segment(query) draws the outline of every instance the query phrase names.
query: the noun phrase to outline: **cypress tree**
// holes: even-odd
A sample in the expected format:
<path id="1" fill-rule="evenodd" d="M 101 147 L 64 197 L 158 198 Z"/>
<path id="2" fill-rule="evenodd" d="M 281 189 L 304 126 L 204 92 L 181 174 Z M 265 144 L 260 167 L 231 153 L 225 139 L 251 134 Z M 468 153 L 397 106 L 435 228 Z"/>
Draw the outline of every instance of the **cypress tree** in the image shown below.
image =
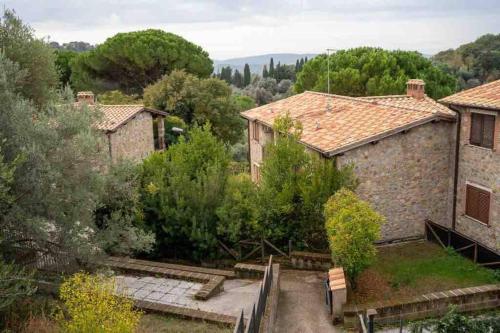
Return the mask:
<path id="1" fill-rule="evenodd" d="M 272 57 L 270 60 L 269 73 L 269 77 L 274 78 L 275 70 L 274 65 L 274 61 Z"/>
<path id="2" fill-rule="evenodd" d="M 296 61 L 295 68 L 295 72 L 299 72 L 300 68 L 300 63 L 298 58 Z"/>
<path id="3" fill-rule="evenodd" d="M 251 81 L 251 74 L 249 65 L 246 63 L 244 67 L 243 82 L 243 86 L 245 86 L 245 87 L 249 85 Z"/>
<path id="4" fill-rule="evenodd" d="M 262 75 L 263 78 L 267 78 L 269 75 L 267 68 L 267 65 L 264 65 Z"/>
<path id="5" fill-rule="evenodd" d="M 301 58 L 300 61 L 300 69 L 301 71 L 304 65 L 304 63 L 305 63 L 303 58 Z"/>
<path id="6" fill-rule="evenodd" d="M 232 79 L 232 84 L 237 87 L 240 88 L 243 86 L 243 79 L 241 73 L 236 69 L 234 73 L 234 75 Z"/>

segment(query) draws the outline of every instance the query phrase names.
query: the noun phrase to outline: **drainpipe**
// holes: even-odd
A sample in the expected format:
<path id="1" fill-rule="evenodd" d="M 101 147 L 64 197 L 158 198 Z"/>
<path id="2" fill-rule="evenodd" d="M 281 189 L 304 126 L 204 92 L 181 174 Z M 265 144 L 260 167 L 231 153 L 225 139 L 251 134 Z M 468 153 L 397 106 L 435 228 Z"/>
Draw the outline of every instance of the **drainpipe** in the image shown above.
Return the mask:
<path id="1" fill-rule="evenodd" d="M 457 122 L 456 144 L 455 151 L 454 179 L 453 198 L 452 226 L 452 230 L 455 231 L 457 214 L 456 212 L 457 206 L 458 181 L 459 171 L 459 162 L 460 144 L 461 120 L 461 113 L 459 110 L 455 109 L 451 106 L 449 106 L 453 111 L 457 112 L 458 117 Z"/>
<path id="2" fill-rule="evenodd" d="M 108 141 L 108 147 L 110 160 L 112 163 L 112 148 L 111 137 L 111 133 L 107 133 Z"/>

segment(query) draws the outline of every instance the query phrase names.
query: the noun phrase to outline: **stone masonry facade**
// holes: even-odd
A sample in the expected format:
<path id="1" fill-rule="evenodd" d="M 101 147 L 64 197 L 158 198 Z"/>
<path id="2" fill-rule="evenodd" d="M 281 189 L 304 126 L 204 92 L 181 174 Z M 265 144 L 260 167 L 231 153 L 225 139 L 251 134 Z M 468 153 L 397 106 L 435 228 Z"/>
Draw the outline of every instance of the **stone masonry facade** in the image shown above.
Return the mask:
<path id="1" fill-rule="evenodd" d="M 135 161 L 139 161 L 147 156 L 155 150 L 153 131 L 153 118 L 151 113 L 147 112 L 141 112 L 128 122 L 119 128 L 114 132 L 108 133 L 111 157 L 112 161 L 115 162 L 121 159 L 129 159 Z"/>
<path id="2" fill-rule="evenodd" d="M 355 173 L 360 183 L 356 191 L 360 198 L 371 203 L 376 210 L 386 217 L 386 222 L 382 227 L 382 241 L 386 241 L 423 236 L 425 231 L 425 220 L 429 219 L 447 227 L 451 226 L 451 215 L 453 204 L 454 137 L 456 129 L 455 123 L 443 121 L 436 123 L 431 123 L 416 127 L 403 134 L 398 134 L 381 140 L 376 144 L 368 144 L 346 152 L 332 159 L 332 164 L 336 159 L 337 167 L 353 164 Z M 263 159 L 263 146 L 273 138 L 273 132 L 264 125 L 259 124 L 259 141 L 252 138 L 255 122 L 250 122 L 250 150 L 252 165 L 252 179 L 256 182 L 258 169 Z"/>
<path id="3" fill-rule="evenodd" d="M 253 181 L 258 181 L 260 172 L 260 164 L 262 163 L 264 156 L 265 145 L 270 141 L 274 140 L 274 136 L 272 128 L 256 122 L 252 121 L 248 123 L 249 137 L 249 146 L 251 166 L 251 173 Z"/>
<path id="4" fill-rule="evenodd" d="M 453 139 L 455 123 L 442 121 L 438 123 L 431 123 L 414 128 L 403 134 L 398 134 L 380 141 L 376 144 L 368 144 L 346 152 L 342 155 L 336 157 L 338 167 L 353 164 L 355 173 L 360 182 L 356 192 L 363 199 L 371 203 L 376 210 L 386 217 L 386 222 L 382 227 L 382 241 L 423 236 L 425 231 L 425 220 L 429 219 L 437 223 L 449 226 L 451 221 L 453 183 Z"/>
<path id="5" fill-rule="evenodd" d="M 460 136 L 459 159 L 458 182 L 457 193 L 456 230 L 461 233 L 479 242 L 496 251 L 500 250 L 500 113 L 496 111 L 490 111 L 472 108 L 457 107 L 461 113 L 462 121 Z M 495 116 L 495 126 L 494 147 L 491 149 L 470 145 L 471 117 L 471 112 L 490 114 Z M 466 215 L 466 190 L 467 184 L 484 188 L 491 192 L 490 213 L 489 224 L 482 223 Z"/>

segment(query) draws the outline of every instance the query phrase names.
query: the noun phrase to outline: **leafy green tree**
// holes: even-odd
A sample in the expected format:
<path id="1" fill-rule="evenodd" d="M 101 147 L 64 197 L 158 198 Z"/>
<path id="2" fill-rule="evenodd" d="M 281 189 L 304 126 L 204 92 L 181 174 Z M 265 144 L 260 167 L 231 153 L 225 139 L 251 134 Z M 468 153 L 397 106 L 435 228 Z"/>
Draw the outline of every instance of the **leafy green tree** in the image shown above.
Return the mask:
<path id="1" fill-rule="evenodd" d="M 251 82 L 251 74 L 249 65 L 246 63 L 244 67 L 243 84 L 244 87 L 249 85 Z"/>
<path id="2" fill-rule="evenodd" d="M 102 134 L 91 125 L 100 118 L 99 113 L 85 108 L 78 108 L 73 104 L 72 92 L 68 91 L 41 109 L 35 109 L 31 102 L 21 96 L 18 91 L 22 90 L 27 73 L 21 70 L 19 66 L 0 54 L 0 72 L 6 75 L 0 75 L 0 102 L 4 106 L 0 115 L 0 140 L 5 161 L 8 165 L 19 160 L 11 184 L 11 195 L 14 199 L 5 206 L 0 217 L 0 230 L 5 231 L 4 240 L 1 244 L 3 254 L 9 253 L 29 240 L 32 249 L 49 254 L 67 253 L 68 258 L 84 259 L 100 254 L 104 251 L 112 238 L 119 237 L 123 242 L 124 233 L 112 233 L 111 222 L 119 223 L 123 229 L 127 229 L 131 222 L 111 219 L 104 225 L 97 225 L 95 213 L 106 201 L 105 185 L 113 173 L 103 174 L 97 167 L 109 167 L 102 139 Z"/>
<path id="3" fill-rule="evenodd" d="M 234 175 L 229 177 L 225 192 L 224 198 L 221 204 L 216 211 L 219 222 L 217 228 L 218 235 L 235 243 L 240 240 L 247 239 L 253 239 L 259 232 L 257 199 L 257 188 L 247 173 Z"/>
<path id="4" fill-rule="evenodd" d="M 56 57 L 53 50 L 42 40 L 36 38 L 32 28 L 24 24 L 18 16 L 13 11 L 6 9 L 0 19 L 0 49 L 5 57 L 18 64 L 21 70 L 30 78 L 18 83 L 18 91 L 26 98 L 30 99 L 38 106 L 43 106 L 47 104 L 52 96 L 53 89 L 58 86 L 58 74 L 56 68 Z"/>
<path id="5" fill-rule="evenodd" d="M 258 194 L 259 210 L 259 221 L 264 236 L 278 242 L 284 243 L 291 239 L 299 246 L 308 245 L 320 248 L 326 246 L 326 239 L 324 231 L 323 205 L 330 196 L 343 186 L 354 188 L 356 184 L 350 167 L 337 170 L 330 161 L 317 158 L 306 152 L 304 146 L 298 142 L 301 134 L 301 123 L 293 120 L 288 115 L 275 120 L 275 133 L 279 133 L 276 137 L 275 142 L 268 143 L 265 147 L 265 158 L 261 167 L 261 177 Z"/>
<path id="6" fill-rule="evenodd" d="M 59 78 L 61 86 L 64 87 L 70 84 L 71 72 L 71 61 L 76 57 L 77 53 L 73 51 L 61 49 L 55 51 L 56 57 L 55 63 L 60 75 Z"/>
<path id="7" fill-rule="evenodd" d="M 442 70 L 455 76 L 458 78 L 461 90 L 476 86 L 480 84 L 493 81 L 500 78 L 500 34 L 487 34 L 480 37 L 473 42 L 462 45 L 455 49 L 451 49 L 440 52 L 433 56 L 432 59 Z"/>
<path id="8" fill-rule="evenodd" d="M 72 83 L 77 90 L 91 90 L 98 91 L 118 89 L 127 94 L 142 94 L 145 87 L 155 82 L 165 75 L 176 69 L 183 69 L 187 72 L 202 77 L 207 77 L 213 72 L 213 66 L 208 54 L 200 47 L 174 34 L 159 30 L 149 29 L 149 30 L 121 33 L 109 38 L 102 44 L 98 45 L 95 49 L 85 52 L 79 53 L 72 63 Z"/>
<path id="9" fill-rule="evenodd" d="M 457 83 L 455 78 L 433 65 L 431 61 L 427 59 L 417 52 L 405 51 L 389 51 L 377 48 L 363 47 L 347 50 L 342 50 L 330 55 L 330 93 L 355 96 L 404 94 L 406 90 L 406 83 L 408 79 L 417 78 L 423 79 L 426 83 L 426 93 L 431 97 L 437 99 L 449 95 L 455 91 Z M 327 92 L 328 76 L 326 55 L 320 55 L 305 63 L 303 68 L 298 75 L 294 90 L 298 93 L 308 90 Z"/>
<path id="10" fill-rule="evenodd" d="M 0 313 L 4 311 L 16 302 L 23 298 L 31 296 L 37 290 L 33 276 L 33 272 L 28 272 L 24 269 L 11 264 L 7 264 L 0 258 Z"/>
<path id="11" fill-rule="evenodd" d="M 216 210 L 221 204 L 224 198 L 224 191 L 228 175 L 229 154 L 225 145 L 213 135 L 209 123 L 203 127 L 194 126 L 189 132 L 187 137 L 181 136 L 178 143 L 171 146 L 165 151 L 153 154 L 144 161 L 142 173 L 142 200 L 144 207 L 145 221 L 157 236 L 158 254 L 182 255 L 199 259 L 206 258 L 214 254 L 214 249 L 216 245 L 217 225 L 218 219 Z"/>
<path id="12" fill-rule="evenodd" d="M 338 265 L 342 266 L 346 272 L 353 288 L 356 288 L 356 279 L 363 270 L 373 263 L 376 257 L 376 249 L 373 243 L 380 237 L 380 228 L 385 219 L 371 208 L 367 202 L 361 200 L 351 191 L 345 188 L 340 190 L 331 197 L 325 205 L 325 209 L 324 214 L 326 221 L 325 225 L 328 239 L 334 262 Z"/>
<path id="13" fill-rule="evenodd" d="M 144 105 L 167 111 L 171 114 L 180 117 L 189 125 L 196 123 L 200 124 L 211 123 L 211 129 L 216 136 L 225 142 L 233 143 L 240 139 L 244 127 L 244 123 L 239 114 L 239 109 L 232 96 L 232 89 L 223 81 L 216 78 L 200 79 L 194 76 L 181 71 L 174 71 L 169 75 L 165 76 L 161 80 L 145 89 L 144 98 Z"/>
<path id="14" fill-rule="evenodd" d="M 238 108 L 239 112 L 242 112 L 256 107 L 256 102 L 251 97 L 244 95 L 235 95 L 234 94 L 233 99 L 236 104 Z"/>
<path id="15" fill-rule="evenodd" d="M 179 138 L 180 134 L 173 131 L 173 127 L 178 128 L 184 130 L 182 131 L 187 131 L 188 127 L 184 120 L 176 116 L 166 116 L 164 121 L 165 135 L 165 142 L 169 145 L 177 143 Z"/>
<path id="16" fill-rule="evenodd" d="M 142 100 L 138 99 L 138 95 L 127 95 L 118 90 L 113 90 L 111 91 L 107 91 L 101 94 L 99 94 L 97 99 L 99 103 L 107 105 L 119 105 L 124 104 L 128 105 L 137 104 L 142 104 Z"/>

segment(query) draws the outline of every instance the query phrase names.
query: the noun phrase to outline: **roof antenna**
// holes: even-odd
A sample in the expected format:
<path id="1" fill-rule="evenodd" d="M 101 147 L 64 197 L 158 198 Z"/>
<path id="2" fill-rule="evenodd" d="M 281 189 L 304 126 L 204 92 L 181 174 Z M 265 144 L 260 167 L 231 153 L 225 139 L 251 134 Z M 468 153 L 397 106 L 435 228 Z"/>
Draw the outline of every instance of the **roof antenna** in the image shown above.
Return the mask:
<path id="1" fill-rule="evenodd" d="M 328 79 L 327 86 L 327 91 L 329 95 L 330 93 L 330 51 L 333 51 L 334 54 L 336 50 L 335 49 L 327 48 L 327 81 Z"/>

